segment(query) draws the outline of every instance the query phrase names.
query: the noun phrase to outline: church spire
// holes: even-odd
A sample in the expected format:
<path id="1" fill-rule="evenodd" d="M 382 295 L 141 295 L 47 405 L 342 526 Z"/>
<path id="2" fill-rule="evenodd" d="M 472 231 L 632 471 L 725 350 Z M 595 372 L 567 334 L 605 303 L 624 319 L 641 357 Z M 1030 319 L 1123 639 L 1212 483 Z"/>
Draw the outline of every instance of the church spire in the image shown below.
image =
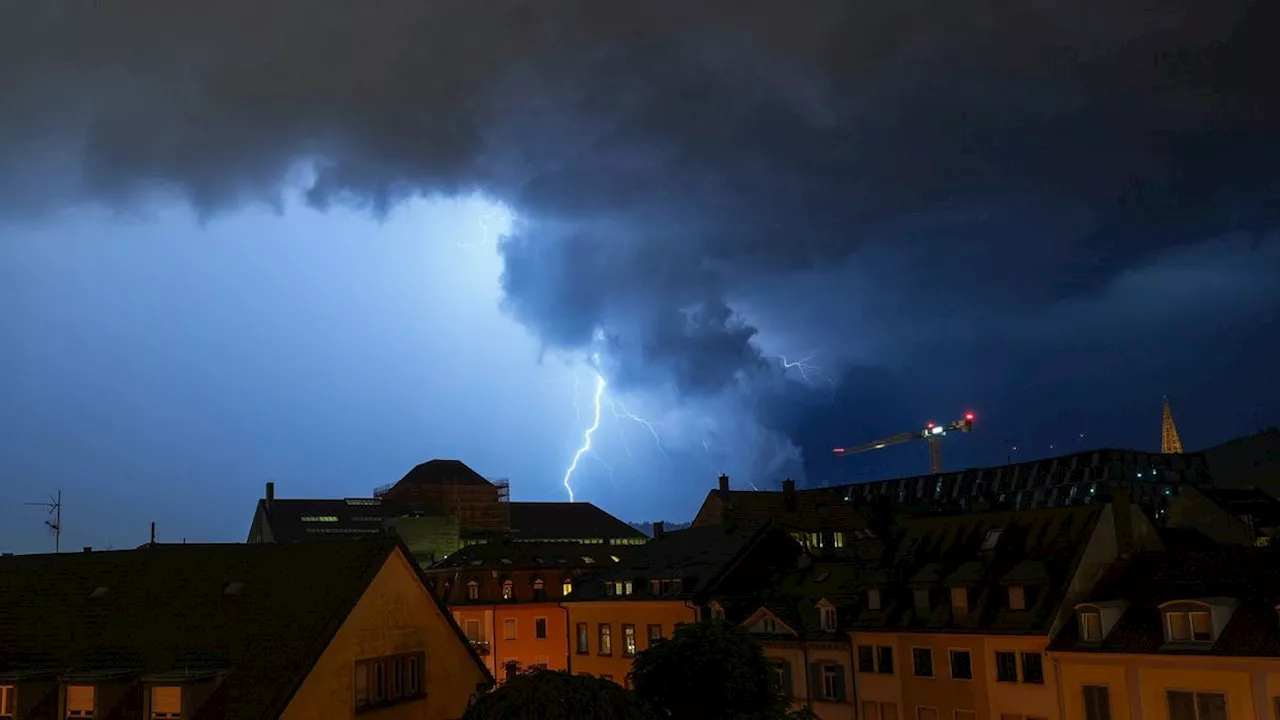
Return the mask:
<path id="1" fill-rule="evenodd" d="M 1183 447 L 1179 437 L 1168 400 L 1166 395 L 1164 399 L 1163 412 L 1162 435 L 1162 453 L 1169 454 L 1177 453 L 1179 454 L 1183 452 Z"/>

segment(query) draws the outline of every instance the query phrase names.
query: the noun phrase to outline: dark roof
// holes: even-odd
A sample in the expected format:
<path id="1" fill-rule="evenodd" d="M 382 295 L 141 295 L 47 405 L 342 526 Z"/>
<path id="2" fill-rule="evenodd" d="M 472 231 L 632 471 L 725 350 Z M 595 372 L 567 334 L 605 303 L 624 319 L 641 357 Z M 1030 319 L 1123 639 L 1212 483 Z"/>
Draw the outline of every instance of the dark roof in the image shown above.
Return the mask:
<path id="1" fill-rule="evenodd" d="M 842 640 L 846 638 L 847 626 L 854 616 L 860 596 L 866 591 L 861 582 L 862 570 L 855 565 L 845 562 L 819 562 L 808 564 L 784 576 L 766 592 L 763 598 L 755 602 L 745 603 L 716 598 L 725 607 L 727 619 L 740 623 L 746 621 L 762 607 L 798 633 L 801 639 Z M 826 632 L 821 627 L 818 603 L 825 600 L 836 609 L 839 626 L 837 633 Z"/>
<path id="2" fill-rule="evenodd" d="M 863 572 L 863 586 L 879 588 L 883 609 L 875 610 L 862 606 L 853 619 L 854 626 L 864 629 L 886 628 L 940 632 L 1048 633 L 1086 544 L 1107 504 L 1096 504 L 1032 510 L 912 518 L 903 521 L 897 542 L 887 550 L 876 570 Z M 964 617 L 953 617 L 947 593 L 954 587 L 969 587 L 969 611 Z M 1028 608 L 1017 612 L 1007 607 L 1007 584 L 1027 584 Z M 931 609 L 923 612 L 914 608 L 914 590 L 925 589 L 932 593 Z M 1036 577 L 1044 578 L 1041 583 L 1026 580 Z M 983 548 L 991 540 L 995 545 Z"/>
<path id="3" fill-rule="evenodd" d="M 255 521 L 264 511 L 274 541 L 283 543 L 322 540 L 344 540 L 385 534 L 384 523 L 402 516 L 424 516 L 441 517 L 441 513 L 422 503 L 398 502 L 378 498 L 318 499 L 277 499 L 269 501 L 259 500 Z"/>
<path id="4" fill-rule="evenodd" d="M 491 485 L 492 483 L 460 460 L 452 459 L 434 459 L 418 465 L 411 469 L 399 482 L 413 484 L 431 484 L 442 485 L 446 484 L 467 485 Z"/>
<path id="5" fill-rule="evenodd" d="M 464 547 L 432 565 L 431 571 L 450 569 L 501 570 L 528 569 L 532 570 L 610 567 L 629 557 L 641 546 L 610 546 L 599 544 L 565 543 L 524 543 L 508 541 L 475 544 Z"/>
<path id="6" fill-rule="evenodd" d="M 2 557 L 0 566 L 0 673 L 46 667 L 64 671 L 125 670 L 154 673 L 185 669 L 224 669 L 228 675 L 194 717 L 226 720 L 277 717 L 392 552 L 402 546 L 392 537 L 336 544 L 154 545 L 137 550 Z M 225 594 L 231 583 L 243 583 L 235 594 Z"/>
<path id="7" fill-rule="evenodd" d="M 1125 601 L 1130 603 L 1101 643 L 1080 644 L 1078 622 L 1068 622 L 1050 644 L 1050 650 L 1128 653 L 1202 654 L 1247 657 L 1280 655 L 1280 624 L 1276 608 L 1280 600 L 1280 548 L 1263 548 L 1222 547 L 1214 550 L 1194 552 L 1143 552 L 1113 566 L 1103 577 L 1088 598 L 1088 602 Z M 1207 648 L 1163 650 L 1164 638 L 1159 605 L 1171 600 L 1194 600 L 1208 598 L 1231 598 L 1239 603 L 1217 641 Z"/>
<path id="8" fill-rule="evenodd" d="M 513 532 L 518 539 L 539 540 L 594 538 L 612 539 L 625 538 L 645 539 L 645 534 L 589 502 L 511 502 L 511 523 Z"/>
<path id="9" fill-rule="evenodd" d="M 703 504 L 704 509 L 709 503 L 720 502 L 725 504 L 725 516 L 734 522 L 761 524 L 767 521 L 783 526 L 812 531 L 821 529 L 834 530 L 849 530 L 867 527 L 866 519 L 854 504 L 845 500 L 845 493 L 838 489 L 825 488 L 794 491 L 794 505 L 788 508 L 787 494 L 782 491 L 711 490 Z M 700 508 L 695 524 L 701 524 L 708 521 Z"/>
<path id="10" fill-rule="evenodd" d="M 1238 518 L 1251 517 L 1258 528 L 1271 528 L 1280 527 L 1280 501 L 1255 488 L 1241 488 L 1237 489 L 1221 488 L 1203 488 L 1201 492 L 1231 515 Z"/>
<path id="11" fill-rule="evenodd" d="M 667 580 L 681 579 L 683 587 L 682 596 L 693 596 L 708 588 L 723 571 L 759 537 L 772 527 L 766 524 L 758 527 L 711 525 L 669 532 L 633 549 L 621 562 L 585 577 L 573 594 L 575 600 L 598 599 L 604 595 L 603 582 L 627 579 L 641 583 L 632 599 L 649 599 L 647 583 L 650 579 Z"/>

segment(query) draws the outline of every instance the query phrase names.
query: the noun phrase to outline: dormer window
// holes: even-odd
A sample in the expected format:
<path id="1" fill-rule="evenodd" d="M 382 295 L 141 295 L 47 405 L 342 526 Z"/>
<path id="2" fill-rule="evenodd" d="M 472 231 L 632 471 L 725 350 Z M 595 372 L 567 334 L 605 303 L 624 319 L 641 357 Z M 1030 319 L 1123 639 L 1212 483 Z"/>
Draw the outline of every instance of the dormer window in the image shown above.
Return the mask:
<path id="1" fill-rule="evenodd" d="M 541 602 L 546 600 L 545 581 L 540 577 L 535 577 L 532 583 L 535 601 Z"/>
<path id="2" fill-rule="evenodd" d="M 918 588 L 913 590 L 913 594 L 914 606 L 917 611 L 927 611 L 930 607 L 930 590 Z"/>
<path id="3" fill-rule="evenodd" d="M 1079 623 L 1080 640 L 1087 642 L 1099 642 L 1103 639 L 1101 614 L 1096 611 L 1086 610 L 1078 613 Z"/>
<path id="4" fill-rule="evenodd" d="M 961 587 L 951 588 L 951 596 L 952 612 L 954 616 L 959 617 L 966 616 L 968 612 L 969 606 L 968 588 Z"/>
<path id="5" fill-rule="evenodd" d="M 1206 610 L 1171 610 L 1165 612 L 1166 642 L 1212 642 L 1212 625 L 1210 613 Z"/>
<path id="6" fill-rule="evenodd" d="M 149 695 L 150 709 L 149 716 L 150 720 L 182 720 L 182 686 L 151 686 Z"/>
<path id="7" fill-rule="evenodd" d="M 710 606 L 711 616 L 715 620 L 725 620 L 725 612 L 723 607 L 717 602 L 712 602 Z"/>
<path id="8" fill-rule="evenodd" d="M 467 582 L 467 599 L 474 601 L 479 599 L 479 584 L 475 579 Z"/>
<path id="9" fill-rule="evenodd" d="M 1027 606 L 1026 599 L 1026 592 L 1024 587 L 1020 585 L 1012 585 L 1008 587 L 1008 600 L 1010 609 L 1016 611 L 1025 610 Z"/>
<path id="10" fill-rule="evenodd" d="M 834 607 L 824 600 L 818 603 L 820 626 L 822 631 L 833 633 L 837 631 L 838 624 L 836 611 Z"/>
<path id="11" fill-rule="evenodd" d="M 562 581 L 562 595 L 567 596 L 571 594 L 573 590 L 573 583 L 571 577 L 565 577 Z"/>
<path id="12" fill-rule="evenodd" d="M 513 597 L 513 582 L 510 580 L 505 580 L 502 584 L 502 600 L 511 600 Z"/>
<path id="13" fill-rule="evenodd" d="M 873 610 L 881 610 L 882 608 L 880 588 L 870 588 L 867 592 L 867 608 Z"/>
<path id="14" fill-rule="evenodd" d="M 95 702 L 96 698 L 95 687 L 91 685 L 68 685 L 65 692 L 66 718 L 93 718 L 95 714 Z"/>

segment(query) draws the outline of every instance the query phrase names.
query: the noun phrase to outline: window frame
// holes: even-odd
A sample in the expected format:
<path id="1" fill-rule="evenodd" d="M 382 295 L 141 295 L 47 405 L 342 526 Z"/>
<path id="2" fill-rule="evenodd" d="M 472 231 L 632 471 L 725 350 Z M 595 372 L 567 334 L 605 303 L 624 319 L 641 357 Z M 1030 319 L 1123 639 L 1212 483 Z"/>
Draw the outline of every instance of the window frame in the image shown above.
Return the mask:
<path id="1" fill-rule="evenodd" d="M 948 655 L 949 673 L 952 680 L 974 681 L 973 655 L 972 650 L 965 648 L 948 648 Z M 967 676 L 961 676 L 956 674 L 956 665 L 955 660 L 958 655 L 962 655 L 966 658 L 967 672 Z"/>
<path id="2" fill-rule="evenodd" d="M 936 671 L 933 660 L 933 648 L 914 646 L 911 649 L 913 677 L 925 679 L 932 679 L 936 677 Z M 926 658 L 928 674 L 921 674 L 921 657 Z"/>
<path id="3" fill-rule="evenodd" d="M 612 629 L 610 623 L 597 623 L 597 655 L 609 657 L 613 655 L 612 640 Z"/>

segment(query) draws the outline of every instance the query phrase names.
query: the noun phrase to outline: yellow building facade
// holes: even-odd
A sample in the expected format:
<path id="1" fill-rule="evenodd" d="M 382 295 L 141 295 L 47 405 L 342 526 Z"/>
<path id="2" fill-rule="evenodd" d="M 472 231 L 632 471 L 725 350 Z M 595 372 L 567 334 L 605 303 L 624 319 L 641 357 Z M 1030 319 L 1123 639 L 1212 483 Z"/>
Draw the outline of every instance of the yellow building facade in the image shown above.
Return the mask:
<path id="1" fill-rule="evenodd" d="M 605 678 L 625 686 L 634 656 L 658 640 L 671 638 L 678 625 L 697 622 L 699 611 L 692 602 L 684 600 L 618 600 L 567 602 L 570 653 L 568 662 L 570 672 Z"/>

